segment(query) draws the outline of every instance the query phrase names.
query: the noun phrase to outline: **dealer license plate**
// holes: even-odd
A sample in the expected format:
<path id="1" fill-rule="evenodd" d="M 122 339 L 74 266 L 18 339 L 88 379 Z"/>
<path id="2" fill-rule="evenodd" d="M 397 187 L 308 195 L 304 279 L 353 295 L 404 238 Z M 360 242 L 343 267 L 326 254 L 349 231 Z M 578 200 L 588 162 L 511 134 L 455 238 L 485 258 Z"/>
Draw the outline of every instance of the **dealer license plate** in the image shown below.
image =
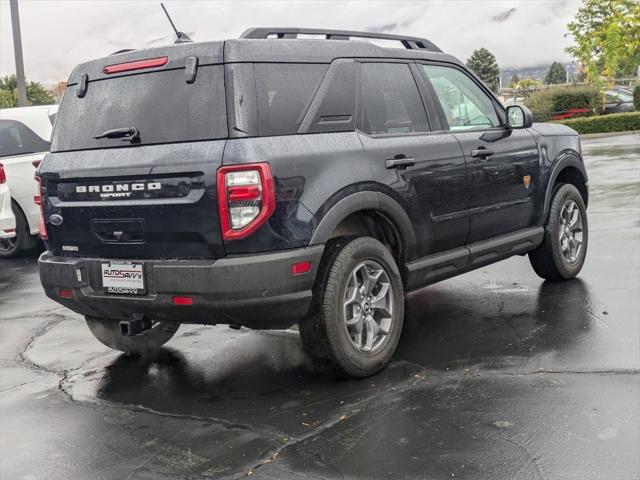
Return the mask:
<path id="1" fill-rule="evenodd" d="M 140 295 L 145 293 L 143 264 L 138 262 L 108 262 L 101 265 L 103 287 L 107 293 L 120 294 L 133 294 Z"/>

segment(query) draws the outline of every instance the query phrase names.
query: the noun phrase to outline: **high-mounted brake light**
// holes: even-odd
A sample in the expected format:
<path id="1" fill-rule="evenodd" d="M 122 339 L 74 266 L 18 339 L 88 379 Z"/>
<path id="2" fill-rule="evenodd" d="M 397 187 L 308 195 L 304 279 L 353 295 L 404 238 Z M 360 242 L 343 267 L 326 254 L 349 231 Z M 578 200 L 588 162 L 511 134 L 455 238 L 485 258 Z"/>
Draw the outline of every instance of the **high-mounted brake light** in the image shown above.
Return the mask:
<path id="1" fill-rule="evenodd" d="M 268 163 L 256 163 L 240 165 L 224 166 L 219 168 L 217 174 L 218 202 L 223 239 L 228 240 L 233 240 L 245 238 L 265 223 L 275 210 L 275 189 L 273 177 Z"/>
<path id="2" fill-rule="evenodd" d="M 3 164 L 0 163 L 0 184 L 2 184 L 6 183 L 6 176 Z"/>
<path id="3" fill-rule="evenodd" d="M 39 234 L 42 240 L 48 240 L 48 235 L 44 218 L 44 201 L 42 181 L 39 176 L 34 176 L 38 186 L 39 195 L 34 196 L 34 202 L 40 207 L 39 230 Z"/>
<path id="4" fill-rule="evenodd" d="M 105 74 L 111 74 L 144 69 L 160 67 L 166 65 L 168 62 L 168 57 L 159 57 L 150 59 L 140 60 L 106 66 L 102 69 Z"/>

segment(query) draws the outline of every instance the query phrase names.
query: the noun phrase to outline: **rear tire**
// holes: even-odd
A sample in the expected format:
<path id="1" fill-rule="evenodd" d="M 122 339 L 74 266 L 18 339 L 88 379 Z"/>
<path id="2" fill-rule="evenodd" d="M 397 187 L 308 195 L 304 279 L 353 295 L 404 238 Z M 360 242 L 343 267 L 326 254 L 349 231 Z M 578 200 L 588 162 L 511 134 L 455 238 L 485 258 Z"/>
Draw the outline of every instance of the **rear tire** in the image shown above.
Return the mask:
<path id="1" fill-rule="evenodd" d="M 585 205 L 581 195 L 575 186 L 571 184 L 560 184 L 555 190 L 552 197 L 549 212 L 543 243 L 534 250 L 529 253 L 530 262 L 537 275 L 544 279 L 554 281 L 573 279 L 581 270 L 585 261 L 588 243 L 588 224 Z"/>
<path id="2" fill-rule="evenodd" d="M 89 329 L 96 339 L 109 348 L 127 353 L 145 355 L 152 354 L 157 351 L 174 336 L 180 325 L 180 322 L 168 322 L 166 321 L 156 322 L 152 328 L 144 331 L 137 335 L 131 336 L 123 336 L 120 332 L 119 321 L 111 319 L 102 319 L 86 316 L 85 318 Z"/>
<path id="3" fill-rule="evenodd" d="M 31 235 L 28 223 L 25 217 L 15 201 L 11 200 L 11 204 L 12 210 L 16 220 L 16 234 L 14 238 L 0 240 L 0 258 L 12 258 L 18 256 L 25 251 L 34 248 L 38 240 Z"/>
<path id="4" fill-rule="evenodd" d="M 404 313 L 404 295 L 402 282 L 396 262 L 387 248 L 381 242 L 369 237 L 345 237 L 331 241 L 327 244 L 314 289 L 314 305 L 309 315 L 300 322 L 300 333 L 305 349 L 319 371 L 343 377 L 367 377 L 380 371 L 390 360 L 396 348 L 402 329 Z"/>

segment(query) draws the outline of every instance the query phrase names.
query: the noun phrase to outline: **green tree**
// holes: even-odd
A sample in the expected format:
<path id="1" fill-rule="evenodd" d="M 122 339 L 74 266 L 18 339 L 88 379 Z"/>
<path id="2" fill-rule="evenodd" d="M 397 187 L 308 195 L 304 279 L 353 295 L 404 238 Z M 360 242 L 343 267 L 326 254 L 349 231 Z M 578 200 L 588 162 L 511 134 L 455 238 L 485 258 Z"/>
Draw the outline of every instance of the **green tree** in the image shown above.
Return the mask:
<path id="1" fill-rule="evenodd" d="M 16 75 L 11 75 L 0 78 L 0 108 L 18 107 L 17 82 Z M 26 85 L 28 105 L 46 105 L 55 103 L 55 98 L 45 88 L 40 82 L 28 82 Z"/>
<path id="2" fill-rule="evenodd" d="M 600 83 L 601 78 L 607 79 L 619 76 L 633 76 L 640 63 L 640 3 L 636 0 L 584 0 L 584 4 L 577 12 L 573 21 L 568 24 L 568 29 L 576 44 L 569 47 L 565 50 L 584 65 L 587 80 Z"/>
<path id="3" fill-rule="evenodd" d="M 509 84 L 509 85 L 511 88 L 515 88 L 515 84 L 516 86 L 520 81 L 519 75 L 515 74 L 511 77 Z"/>
<path id="4" fill-rule="evenodd" d="M 485 48 L 481 48 L 474 51 L 471 56 L 467 61 L 467 65 L 492 91 L 497 92 L 500 84 L 499 80 L 500 72 L 495 56 Z"/>
<path id="5" fill-rule="evenodd" d="M 550 85 L 555 84 L 565 84 L 567 81 L 567 72 L 565 68 L 561 63 L 557 62 L 553 62 L 551 65 L 545 78 L 545 83 Z"/>

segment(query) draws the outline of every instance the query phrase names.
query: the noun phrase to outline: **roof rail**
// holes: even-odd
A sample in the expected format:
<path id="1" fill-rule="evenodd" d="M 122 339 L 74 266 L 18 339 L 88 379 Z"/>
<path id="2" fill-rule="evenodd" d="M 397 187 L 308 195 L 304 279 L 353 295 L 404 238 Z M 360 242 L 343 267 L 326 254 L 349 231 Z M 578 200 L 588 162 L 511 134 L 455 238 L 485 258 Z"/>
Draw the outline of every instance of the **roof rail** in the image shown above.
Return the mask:
<path id="1" fill-rule="evenodd" d="M 399 35 L 367 32 L 305 28 L 295 28 L 260 27 L 247 30 L 239 37 L 245 39 L 266 39 L 274 34 L 276 38 L 295 39 L 301 34 L 324 36 L 327 40 L 349 40 L 351 37 L 398 41 L 407 49 L 424 49 L 437 52 L 442 52 L 435 44 L 424 38 Z"/>

